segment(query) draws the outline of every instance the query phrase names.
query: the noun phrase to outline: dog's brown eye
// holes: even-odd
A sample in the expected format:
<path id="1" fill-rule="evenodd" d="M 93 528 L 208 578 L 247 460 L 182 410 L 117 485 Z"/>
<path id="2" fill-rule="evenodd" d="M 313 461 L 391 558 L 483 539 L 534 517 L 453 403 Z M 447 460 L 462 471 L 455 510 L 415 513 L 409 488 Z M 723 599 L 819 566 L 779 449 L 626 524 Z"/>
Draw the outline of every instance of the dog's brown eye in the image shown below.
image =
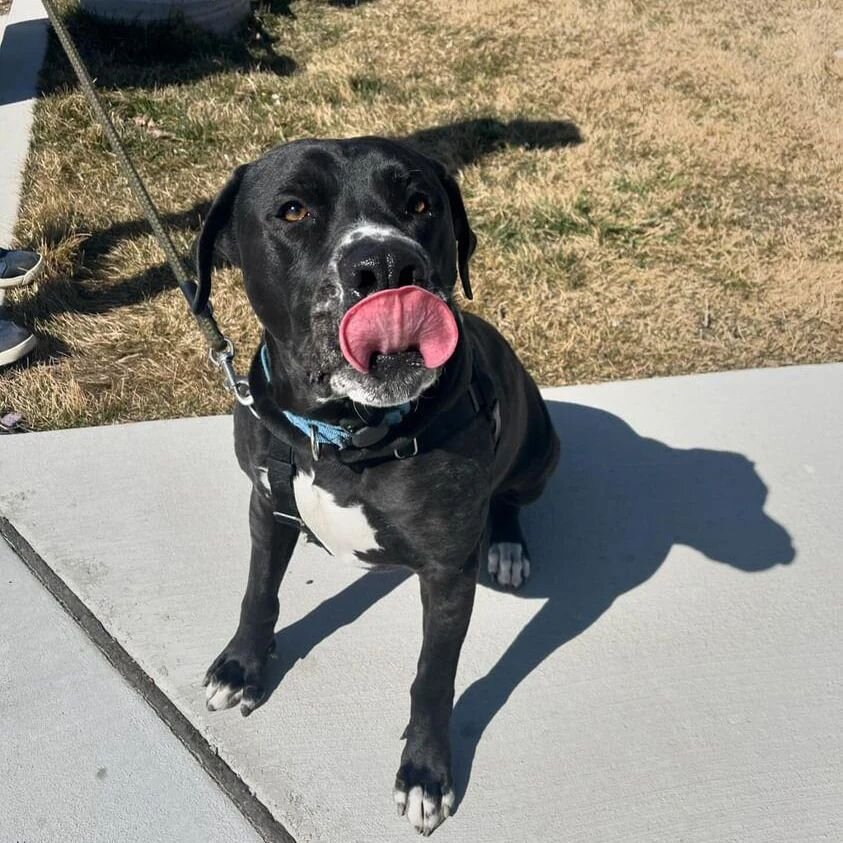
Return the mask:
<path id="1" fill-rule="evenodd" d="M 427 197 L 422 194 L 418 193 L 412 196 L 408 206 L 410 211 L 414 214 L 420 215 L 428 213 L 430 210 L 430 203 Z"/>
<path id="2" fill-rule="evenodd" d="M 291 201 L 284 204 L 280 210 L 278 216 L 286 222 L 296 222 L 300 221 L 310 214 L 308 209 L 299 202 L 295 201 Z"/>

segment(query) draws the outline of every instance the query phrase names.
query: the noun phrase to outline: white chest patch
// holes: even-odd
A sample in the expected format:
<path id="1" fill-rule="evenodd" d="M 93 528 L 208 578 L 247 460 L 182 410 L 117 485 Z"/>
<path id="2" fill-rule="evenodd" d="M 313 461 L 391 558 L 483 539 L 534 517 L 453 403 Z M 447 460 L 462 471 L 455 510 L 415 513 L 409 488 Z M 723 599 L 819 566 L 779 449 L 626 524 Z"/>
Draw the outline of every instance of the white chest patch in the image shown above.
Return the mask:
<path id="1" fill-rule="evenodd" d="M 379 549 L 374 529 L 368 521 L 361 505 L 342 507 L 337 504 L 332 494 L 314 483 L 314 474 L 299 472 L 293 480 L 294 495 L 301 517 L 308 527 L 332 555 L 345 561 L 360 562 L 359 554 Z"/>

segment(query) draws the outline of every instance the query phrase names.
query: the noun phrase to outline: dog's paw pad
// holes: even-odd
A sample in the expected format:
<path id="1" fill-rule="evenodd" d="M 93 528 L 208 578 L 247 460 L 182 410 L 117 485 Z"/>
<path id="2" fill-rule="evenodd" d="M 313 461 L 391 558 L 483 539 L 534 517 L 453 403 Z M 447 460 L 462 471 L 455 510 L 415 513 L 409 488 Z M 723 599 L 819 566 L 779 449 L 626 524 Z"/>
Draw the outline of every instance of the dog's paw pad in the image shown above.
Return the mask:
<path id="1" fill-rule="evenodd" d="M 397 784 L 393 794 L 397 807 L 399 816 L 406 816 L 411 824 L 418 833 L 428 836 L 452 814 L 455 798 L 453 790 L 449 789 L 441 794 L 439 787 L 435 786 L 426 788 L 419 785 L 415 785 L 407 790 L 403 784 Z"/>
<path id="2" fill-rule="evenodd" d="M 522 544 L 517 542 L 497 542 L 490 545 L 488 553 L 488 571 L 492 579 L 502 586 L 508 586 L 518 589 L 530 576 L 530 563 Z"/>

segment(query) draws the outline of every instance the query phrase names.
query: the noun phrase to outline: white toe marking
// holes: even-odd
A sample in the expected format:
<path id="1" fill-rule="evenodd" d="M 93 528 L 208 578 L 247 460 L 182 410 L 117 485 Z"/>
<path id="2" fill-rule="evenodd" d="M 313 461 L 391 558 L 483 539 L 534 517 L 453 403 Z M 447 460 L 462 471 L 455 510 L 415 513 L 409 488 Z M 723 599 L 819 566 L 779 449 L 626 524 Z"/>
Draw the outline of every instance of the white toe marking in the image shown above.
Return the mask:
<path id="1" fill-rule="evenodd" d="M 236 705 L 239 703 L 243 693 L 242 688 L 234 688 L 227 684 L 222 684 L 212 680 L 207 687 L 206 692 L 206 705 L 209 710 L 216 711 L 226 709 Z"/>
<path id="2" fill-rule="evenodd" d="M 455 802 L 455 795 L 453 790 L 446 791 L 439 799 L 426 795 L 422 786 L 417 785 L 410 789 L 409 793 L 399 789 L 393 790 L 393 797 L 399 809 L 399 815 L 406 815 L 411 825 L 420 833 L 429 835 L 451 815 Z"/>
<path id="3" fill-rule="evenodd" d="M 314 473 L 299 472 L 293 482 L 294 494 L 302 519 L 322 543 L 335 557 L 359 563 L 359 555 L 380 548 L 376 538 L 374 529 L 367 519 L 362 504 L 340 507 L 332 494 L 314 483 Z"/>
<path id="4" fill-rule="evenodd" d="M 407 814 L 409 821 L 417 831 L 424 831 L 423 790 L 421 786 L 415 786 L 410 791 L 408 795 L 408 805 Z"/>
<path id="5" fill-rule="evenodd" d="M 424 832 L 428 834 L 432 832 L 444 819 L 440 811 L 440 807 L 439 800 L 431 798 L 425 797 L 423 801 L 424 817 Z"/>
<path id="6" fill-rule="evenodd" d="M 500 560 L 500 545 L 496 543 L 490 546 L 488 553 L 488 573 L 494 578 L 497 572 Z"/>
<path id="7" fill-rule="evenodd" d="M 496 579 L 499 585 L 519 588 L 530 575 L 530 563 L 523 551 L 523 547 L 520 543 L 506 542 L 500 542 L 491 545 L 488 552 L 488 570 L 492 579 Z"/>

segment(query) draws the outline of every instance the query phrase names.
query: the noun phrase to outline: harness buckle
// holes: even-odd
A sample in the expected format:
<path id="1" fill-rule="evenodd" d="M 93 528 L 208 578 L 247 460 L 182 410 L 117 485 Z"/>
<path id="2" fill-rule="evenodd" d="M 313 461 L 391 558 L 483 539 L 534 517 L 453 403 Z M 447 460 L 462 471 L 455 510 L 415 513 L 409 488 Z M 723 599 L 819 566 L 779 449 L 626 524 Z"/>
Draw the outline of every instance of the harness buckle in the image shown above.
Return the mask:
<path id="1" fill-rule="evenodd" d="M 415 436 L 412 441 L 412 445 L 413 449 L 411 453 L 404 454 L 400 453 L 399 449 L 397 448 L 394 449 L 393 453 L 396 459 L 401 460 L 408 458 L 413 457 L 417 455 L 419 451 L 418 439 Z"/>
<path id="2" fill-rule="evenodd" d="M 250 408 L 254 401 L 247 378 L 237 375 L 234 369 L 233 362 L 235 351 L 233 345 L 229 339 L 225 337 L 225 347 L 220 351 L 208 351 L 211 362 L 222 372 L 225 389 L 233 394 L 238 403 Z"/>
<path id="3" fill-rule="evenodd" d="M 381 423 L 380 425 L 374 426 L 365 426 L 357 430 L 351 434 L 351 442 L 355 447 L 360 448 L 370 447 L 378 443 L 388 435 L 390 429 L 387 424 Z"/>

